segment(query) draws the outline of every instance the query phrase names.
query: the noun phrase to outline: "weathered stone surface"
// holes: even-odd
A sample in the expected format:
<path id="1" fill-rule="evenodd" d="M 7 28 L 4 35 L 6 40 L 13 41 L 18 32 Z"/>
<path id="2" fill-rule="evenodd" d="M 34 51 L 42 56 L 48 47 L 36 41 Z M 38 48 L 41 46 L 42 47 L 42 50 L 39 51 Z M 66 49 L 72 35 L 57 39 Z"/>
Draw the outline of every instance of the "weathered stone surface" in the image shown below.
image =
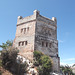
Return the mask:
<path id="1" fill-rule="evenodd" d="M 59 72 L 60 60 L 59 56 L 58 55 L 58 48 L 57 33 L 57 21 L 55 17 L 51 17 L 53 18 L 51 19 L 41 16 L 39 11 L 35 10 L 33 15 L 23 18 L 22 16 L 19 16 L 17 22 L 16 36 L 13 43 L 13 46 L 18 48 L 20 50 L 20 54 L 24 56 L 30 60 L 33 60 L 33 54 L 34 50 L 38 50 L 51 57 L 53 61 L 53 71 L 58 72 Z"/>

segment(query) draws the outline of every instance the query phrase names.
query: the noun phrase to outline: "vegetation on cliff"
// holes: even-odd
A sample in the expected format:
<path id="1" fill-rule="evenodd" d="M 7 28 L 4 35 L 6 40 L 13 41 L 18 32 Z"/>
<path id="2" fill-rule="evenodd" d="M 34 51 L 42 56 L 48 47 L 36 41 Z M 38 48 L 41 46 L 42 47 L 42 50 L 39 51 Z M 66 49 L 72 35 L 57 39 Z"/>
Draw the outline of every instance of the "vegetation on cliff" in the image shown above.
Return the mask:
<path id="1" fill-rule="evenodd" d="M 2 45 L 0 45 L 0 46 L 2 49 L 0 57 L 0 69 L 1 67 L 4 68 L 4 69 L 9 71 L 16 75 L 22 75 L 26 72 L 27 64 L 25 63 L 22 64 L 21 62 L 19 63 L 16 62 L 16 58 L 18 54 L 19 50 L 16 48 L 12 47 L 13 42 L 8 40 L 8 41 L 5 42 L 7 43 L 2 43 Z M 2 71 L 0 71 L 0 74 L 2 74 Z"/>

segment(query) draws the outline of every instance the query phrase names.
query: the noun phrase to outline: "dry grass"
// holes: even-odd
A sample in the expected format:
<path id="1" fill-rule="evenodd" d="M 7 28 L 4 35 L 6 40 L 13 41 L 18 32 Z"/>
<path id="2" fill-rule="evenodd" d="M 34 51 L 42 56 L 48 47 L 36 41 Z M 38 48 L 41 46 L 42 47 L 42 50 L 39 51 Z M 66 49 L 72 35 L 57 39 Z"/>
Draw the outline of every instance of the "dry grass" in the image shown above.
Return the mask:
<path id="1" fill-rule="evenodd" d="M 0 71 L 2 72 L 2 75 L 14 75 L 12 73 L 7 70 L 6 70 L 2 67 L 0 67 Z"/>

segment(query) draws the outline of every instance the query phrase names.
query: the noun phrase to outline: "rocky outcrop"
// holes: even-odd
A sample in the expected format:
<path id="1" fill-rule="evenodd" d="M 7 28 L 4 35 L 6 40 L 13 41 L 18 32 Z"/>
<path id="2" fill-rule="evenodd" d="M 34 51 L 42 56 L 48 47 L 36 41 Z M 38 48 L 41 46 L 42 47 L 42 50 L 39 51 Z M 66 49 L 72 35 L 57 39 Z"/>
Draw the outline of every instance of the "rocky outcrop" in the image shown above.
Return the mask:
<path id="1" fill-rule="evenodd" d="M 32 74 L 38 75 L 38 72 L 36 68 L 31 61 L 24 57 L 25 56 L 18 55 L 17 58 L 17 63 L 20 63 L 19 60 L 23 63 L 25 63 L 25 61 L 28 65 L 27 69 L 27 73 L 23 74 L 26 75 L 34 75 Z"/>

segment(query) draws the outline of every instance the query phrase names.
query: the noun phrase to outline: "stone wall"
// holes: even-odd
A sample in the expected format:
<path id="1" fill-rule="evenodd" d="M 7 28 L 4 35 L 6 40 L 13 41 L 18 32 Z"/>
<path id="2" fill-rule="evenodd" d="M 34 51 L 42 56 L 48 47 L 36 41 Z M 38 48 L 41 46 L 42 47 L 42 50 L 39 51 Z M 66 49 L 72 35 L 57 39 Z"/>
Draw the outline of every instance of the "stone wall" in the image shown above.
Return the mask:
<path id="1" fill-rule="evenodd" d="M 38 50 L 47 55 L 51 57 L 53 61 L 53 71 L 58 72 L 59 70 L 60 63 L 59 60 L 58 51 L 58 47 L 57 34 L 57 30 L 56 19 L 56 17 L 54 22 L 53 20 L 55 19 L 52 20 L 44 17 L 40 15 L 38 15 L 36 19 L 37 21 L 36 22 L 36 26 L 35 31 L 36 29 L 35 34 L 35 47 L 34 45 L 35 48 L 33 49 Z"/>
<path id="2" fill-rule="evenodd" d="M 37 22 L 34 20 L 30 22 L 23 23 L 21 22 L 22 24 L 20 24 L 20 22 L 17 23 L 17 28 L 16 28 L 16 36 L 14 40 L 14 46 L 17 47 L 19 49 L 21 55 L 24 55 L 30 59 L 32 59 L 33 58 L 34 42 L 35 41 L 35 37 L 34 37 L 35 36 L 35 23 Z M 25 19 L 24 19 L 25 22 Z M 20 21 L 20 20 L 19 21 Z"/>

